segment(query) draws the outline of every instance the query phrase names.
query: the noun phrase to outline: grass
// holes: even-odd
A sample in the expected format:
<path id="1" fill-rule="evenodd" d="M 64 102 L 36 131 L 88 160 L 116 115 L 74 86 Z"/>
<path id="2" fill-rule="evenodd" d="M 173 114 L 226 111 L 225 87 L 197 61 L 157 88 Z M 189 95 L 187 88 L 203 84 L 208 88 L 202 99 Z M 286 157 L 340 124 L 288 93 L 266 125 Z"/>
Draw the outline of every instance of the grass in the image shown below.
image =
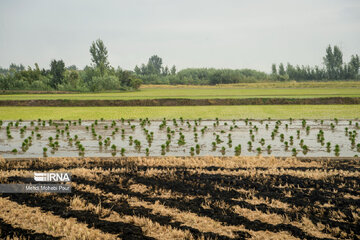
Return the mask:
<path id="1" fill-rule="evenodd" d="M 169 119 L 182 117 L 186 119 L 196 119 L 200 118 L 207 119 L 213 119 L 217 117 L 221 119 L 248 118 L 264 119 L 269 117 L 281 119 L 294 118 L 300 119 L 304 118 L 311 119 L 331 119 L 335 118 L 342 119 L 349 119 L 360 118 L 360 105 L 252 105 L 245 105 L 241 106 L 197 106 L 153 107 L 0 107 L 0 120 L 16 120 L 16 119 L 31 120 L 40 118 L 43 119 L 72 119 L 76 120 L 80 118 L 89 120 L 102 118 L 109 119 L 118 119 L 122 118 L 129 119 L 141 118 L 160 119 L 165 117 Z"/>
<path id="2" fill-rule="evenodd" d="M 226 88 L 221 87 L 213 88 L 209 88 L 208 86 L 202 87 L 196 86 L 199 88 L 173 88 L 169 89 L 158 87 L 160 88 L 144 88 L 139 91 L 129 92 L 114 92 L 92 93 L 53 94 L 6 94 L 0 95 L 0 100 L 22 100 L 45 99 L 61 99 L 84 100 L 96 99 L 97 100 L 110 100 L 121 99 L 125 100 L 130 99 L 150 99 L 173 98 L 187 98 L 196 99 L 219 98 L 257 98 L 261 97 L 294 98 L 336 97 L 360 97 L 360 88 L 344 88 L 344 85 L 340 88 L 260 88 L 250 88 L 246 89 L 242 88 L 225 86 Z"/>
<path id="3" fill-rule="evenodd" d="M 343 81 L 315 82 L 316 81 L 302 82 L 290 81 L 288 82 L 273 82 L 251 83 L 245 83 L 229 84 L 207 85 L 161 85 L 142 85 L 141 88 L 165 88 L 169 89 L 178 88 L 227 88 L 233 87 L 240 88 L 360 88 L 360 81 Z"/>

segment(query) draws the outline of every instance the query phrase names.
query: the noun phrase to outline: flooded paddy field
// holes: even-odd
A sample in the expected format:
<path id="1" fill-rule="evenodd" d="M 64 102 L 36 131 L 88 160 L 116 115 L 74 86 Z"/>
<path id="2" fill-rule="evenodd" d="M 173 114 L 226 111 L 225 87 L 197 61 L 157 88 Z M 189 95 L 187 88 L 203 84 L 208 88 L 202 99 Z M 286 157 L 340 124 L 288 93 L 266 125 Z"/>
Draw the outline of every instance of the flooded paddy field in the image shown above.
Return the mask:
<path id="1" fill-rule="evenodd" d="M 340 120 L 336 119 L 322 120 L 313 120 L 289 119 L 283 120 L 271 119 L 255 120 L 245 119 L 223 120 L 186 120 L 181 118 L 177 119 L 151 120 L 147 119 L 127 120 L 123 119 L 109 120 L 81 121 L 54 120 L 44 121 L 40 119 L 33 121 L 2 121 L 0 132 L 0 155 L 6 158 L 33 157 L 63 157 L 86 156 L 100 157 L 117 156 L 252 156 L 258 155 L 269 156 L 285 156 L 333 157 L 331 156 L 354 157 L 360 155 L 360 141 L 358 137 L 360 121 L 356 119 L 352 120 Z"/>

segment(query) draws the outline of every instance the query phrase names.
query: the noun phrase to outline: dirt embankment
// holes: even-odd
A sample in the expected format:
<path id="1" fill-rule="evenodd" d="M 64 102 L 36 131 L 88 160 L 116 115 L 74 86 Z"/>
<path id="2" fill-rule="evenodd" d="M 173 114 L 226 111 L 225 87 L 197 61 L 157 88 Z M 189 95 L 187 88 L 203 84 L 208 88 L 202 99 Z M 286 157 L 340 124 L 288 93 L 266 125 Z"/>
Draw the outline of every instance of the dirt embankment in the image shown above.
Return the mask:
<path id="1" fill-rule="evenodd" d="M 77 106 L 149 106 L 195 106 L 218 105 L 300 105 L 307 104 L 311 105 L 340 104 L 360 104 L 360 98 L 356 97 L 332 97 L 328 98 L 256 98 L 234 99 L 157 99 L 126 100 L 66 100 L 68 99 L 58 100 L 0 100 L 0 106 L 70 106 L 68 107 Z"/>

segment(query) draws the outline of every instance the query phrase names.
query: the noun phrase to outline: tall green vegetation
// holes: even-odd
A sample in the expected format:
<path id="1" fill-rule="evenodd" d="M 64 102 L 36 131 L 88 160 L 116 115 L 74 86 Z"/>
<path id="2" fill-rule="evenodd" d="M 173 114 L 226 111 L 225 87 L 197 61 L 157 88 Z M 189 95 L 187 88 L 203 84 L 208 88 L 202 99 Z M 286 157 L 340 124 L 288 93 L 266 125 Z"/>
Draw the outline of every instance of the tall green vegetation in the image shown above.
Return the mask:
<path id="1" fill-rule="evenodd" d="M 162 66 L 162 59 L 156 55 L 150 57 L 147 64 L 142 64 L 141 67 L 135 66 L 134 71 L 137 76 L 142 79 L 145 84 L 171 84 L 208 85 L 250 82 L 261 82 L 271 80 L 268 74 L 254 70 L 248 69 L 237 70 L 227 69 L 201 68 L 189 68 L 176 72 L 176 68 L 174 64 L 169 71 L 168 66 Z"/>
<path id="2" fill-rule="evenodd" d="M 90 50 L 92 66 L 86 66 L 83 70 L 79 70 L 73 65 L 66 67 L 63 60 L 52 60 L 50 64 L 50 69 L 44 69 L 40 70 L 39 66 L 35 62 L 35 68 L 28 67 L 27 69 L 22 65 L 11 64 L 9 69 L 0 68 L 0 89 L 5 90 L 42 90 L 48 91 L 52 90 L 69 91 L 81 91 L 85 92 L 90 91 L 119 90 L 134 90 L 139 88 L 142 82 L 133 72 L 124 70 L 120 68 L 115 69 L 108 63 L 108 51 L 102 40 L 98 39 L 90 45 Z"/>
<path id="3" fill-rule="evenodd" d="M 65 71 L 65 64 L 63 60 L 58 60 L 60 61 L 54 60 L 52 60 L 50 64 L 50 73 L 52 76 L 51 80 L 50 81 L 50 86 L 55 89 L 61 84 L 63 83 Z"/>
<path id="4" fill-rule="evenodd" d="M 329 45 L 326 49 L 326 53 L 323 59 L 324 68 L 317 66 L 312 67 L 308 66 L 294 66 L 288 63 L 285 69 L 282 63 L 279 64 L 279 70 L 276 69 L 276 64 L 272 64 L 272 75 L 273 79 L 283 81 L 290 79 L 291 80 L 301 81 L 314 80 L 320 81 L 337 80 L 356 80 L 360 78 L 359 74 L 360 66 L 360 62 L 358 54 L 352 55 L 349 63 L 344 63 L 343 58 L 343 54 L 338 46 L 334 46 L 333 48 Z"/>
<path id="5" fill-rule="evenodd" d="M 177 71 L 175 64 L 171 68 L 163 64 L 162 58 L 156 55 L 151 56 L 146 64 L 135 66 L 134 71 L 123 70 L 119 67 L 115 69 L 110 64 L 108 60 L 108 51 L 103 41 L 98 39 L 91 44 L 89 51 L 92 64 L 79 71 L 75 65 L 66 67 L 63 60 L 52 60 L 50 64 L 50 69 L 40 69 L 36 62 L 34 68 L 28 67 L 27 69 L 22 65 L 11 64 L 9 69 L 0 68 L 0 89 L 5 90 L 42 90 L 85 91 L 124 90 L 129 90 L 138 89 L 142 83 L 149 84 L 198 85 L 209 85 L 243 83 L 270 82 L 277 81 L 281 82 L 290 80 L 305 81 L 354 80 L 360 79 L 359 73 L 360 65 L 359 55 L 352 55 L 348 63 L 343 62 L 343 54 L 338 46 L 334 46 L 333 48 L 329 45 L 323 58 L 323 67 L 316 66 L 312 67 L 308 66 L 294 66 L 289 63 L 286 66 L 282 63 L 277 65 L 272 63 L 271 74 L 259 71 L 248 69 L 225 69 L 203 68 L 189 68 Z"/>
<path id="6" fill-rule="evenodd" d="M 99 71 L 101 76 L 104 76 L 105 72 L 105 71 L 109 69 L 108 54 L 107 48 L 105 46 L 102 40 L 99 39 L 97 40 L 91 44 L 90 50 L 91 56 L 92 57 L 91 60 L 95 66 Z"/>
<path id="7" fill-rule="evenodd" d="M 289 80 L 304 81 L 310 80 L 315 81 L 342 80 L 356 80 L 360 78 L 359 73 L 360 63 L 358 55 L 352 55 L 348 64 L 343 62 L 343 55 L 339 47 L 335 46 L 332 49 L 330 44 L 326 50 L 326 54 L 323 59 L 324 67 L 314 66 L 316 67 L 304 66 L 294 66 L 289 63 L 285 66 L 282 62 L 278 66 L 272 63 L 272 70 L 271 74 L 249 69 L 234 69 L 194 68 L 184 69 L 176 73 L 175 65 L 169 71 L 167 66 L 163 67 L 161 58 L 156 55 L 150 57 L 147 64 L 142 64 L 141 67 L 136 66 L 134 70 L 135 74 L 147 84 L 178 84 L 201 85 L 210 85 L 223 84 L 263 82 L 270 81 L 287 81 Z"/>

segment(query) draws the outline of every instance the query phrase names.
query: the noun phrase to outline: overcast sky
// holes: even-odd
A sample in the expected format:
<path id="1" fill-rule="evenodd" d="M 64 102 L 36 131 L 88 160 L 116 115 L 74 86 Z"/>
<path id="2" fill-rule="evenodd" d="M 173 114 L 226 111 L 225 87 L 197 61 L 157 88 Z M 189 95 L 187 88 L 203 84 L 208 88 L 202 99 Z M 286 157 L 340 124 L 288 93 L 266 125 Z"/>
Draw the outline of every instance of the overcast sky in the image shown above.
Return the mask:
<path id="1" fill-rule="evenodd" d="M 11 62 L 34 66 L 35 61 L 42 67 L 48 68 L 51 59 L 64 59 L 66 66 L 74 64 L 81 68 L 90 63 L 89 45 L 98 38 L 103 40 L 109 51 L 109 60 L 112 66 L 119 66 L 125 69 L 133 69 L 136 64 L 145 63 L 150 56 L 156 54 L 162 58 L 165 65 L 176 65 L 178 69 L 193 67 L 237 68 L 250 68 L 270 72 L 272 63 L 282 62 L 303 65 L 321 65 L 327 44 L 338 45 L 344 53 L 344 60 L 348 61 L 351 54 L 360 54 L 360 0 L 354 0 L 206 0 L 131 0 L 125 1 L 95 0 L 0 0 L 0 66 L 7 67 Z"/>

